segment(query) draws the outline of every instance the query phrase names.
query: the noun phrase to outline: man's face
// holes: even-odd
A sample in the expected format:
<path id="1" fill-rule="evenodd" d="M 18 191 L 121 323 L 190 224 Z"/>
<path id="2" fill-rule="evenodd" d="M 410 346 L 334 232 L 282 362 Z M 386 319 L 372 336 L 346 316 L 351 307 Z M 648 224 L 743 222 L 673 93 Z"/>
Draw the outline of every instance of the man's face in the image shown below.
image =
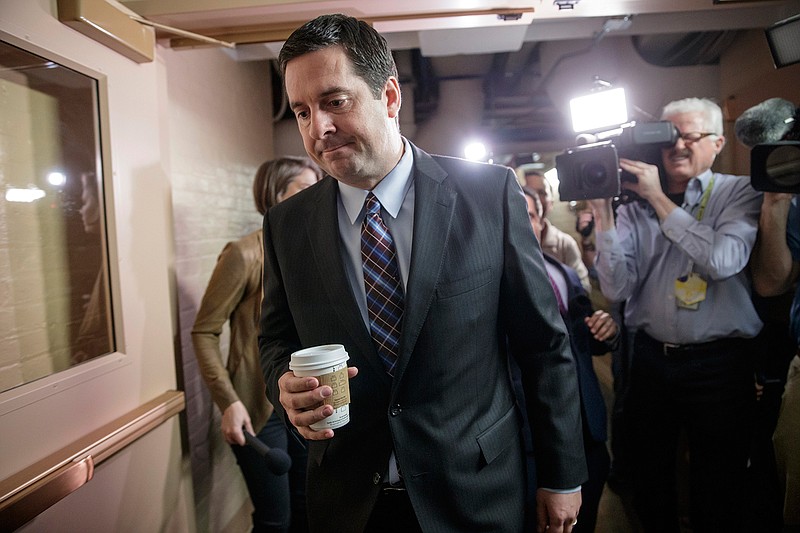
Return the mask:
<path id="1" fill-rule="evenodd" d="M 542 204 L 543 210 L 543 215 L 546 216 L 552 208 L 553 203 L 553 199 L 548 186 L 545 181 L 546 177 L 536 174 L 529 174 L 525 176 L 526 186 L 535 191 L 538 195 Z"/>
<path id="2" fill-rule="evenodd" d="M 662 158 L 667 176 L 670 189 L 685 190 L 686 185 L 690 179 L 701 174 L 710 168 L 724 144 L 724 137 L 706 136 L 694 142 L 687 142 L 680 138 L 674 147 L 662 149 Z M 694 132 L 707 133 L 702 114 L 698 112 L 690 112 L 673 115 L 665 118 L 674 124 L 682 134 Z"/>
<path id="3" fill-rule="evenodd" d="M 363 189 L 372 189 L 397 163 L 403 152 L 396 120 L 400 107 L 400 92 L 397 80 L 391 76 L 376 100 L 365 81 L 354 73 L 343 49 L 337 45 L 299 56 L 286 64 L 285 80 L 286 92 L 308 155 L 326 172 L 341 182 Z"/>
<path id="4" fill-rule="evenodd" d="M 542 219 L 539 215 L 537 211 L 535 202 L 531 197 L 526 194 L 525 197 L 527 204 L 528 214 L 532 229 L 537 239 L 537 240 L 541 241 L 542 225 Z"/>

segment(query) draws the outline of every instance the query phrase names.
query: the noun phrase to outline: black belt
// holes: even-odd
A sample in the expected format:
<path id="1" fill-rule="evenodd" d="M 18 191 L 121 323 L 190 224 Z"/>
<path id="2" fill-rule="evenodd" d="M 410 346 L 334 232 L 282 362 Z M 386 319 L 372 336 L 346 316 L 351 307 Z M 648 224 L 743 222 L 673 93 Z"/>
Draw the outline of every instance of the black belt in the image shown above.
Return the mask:
<path id="1" fill-rule="evenodd" d="M 385 495 L 399 495 L 404 494 L 407 492 L 404 485 L 391 485 L 387 483 L 381 484 L 381 493 Z"/>
<path id="2" fill-rule="evenodd" d="M 636 334 L 649 344 L 655 346 L 657 351 L 668 357 L 696 357 L 708 354 L 713 355 L 727 351 L 739 351 L 745 348 L 751 339 L 736 337 L 719 339 L 703 343 L 685 344 L 677 344 L 661 342 L 653 338 L 641 330 Z"/>

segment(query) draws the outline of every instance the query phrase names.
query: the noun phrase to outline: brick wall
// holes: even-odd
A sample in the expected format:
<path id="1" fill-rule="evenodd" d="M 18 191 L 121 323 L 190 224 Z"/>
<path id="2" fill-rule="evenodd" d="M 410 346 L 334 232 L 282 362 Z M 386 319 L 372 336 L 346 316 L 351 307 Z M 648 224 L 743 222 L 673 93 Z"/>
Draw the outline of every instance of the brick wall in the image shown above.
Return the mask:
<path id="1" fill-rule="evenodd" d="M 190 50 L 160 50 L 160 56 L 165 67 L 166 95 L 165 103 L 170 160 L 167 165 L 172 179 L 174 234 L 176 252 L 174 268 L 179 307 L 178 365 L 187 399 L 187 424 L 195 497 L 198 531 L 217 531 L 232 530 L 231 524 L 241 520 L 241 512 L 249 512 L 249 501 L 241 475 L 228 445 L 222 440 L 219 428 L 220 413 L 213 404 L 198 371 L 191 343 L 190 333 L 199 304 L 219 253 L 226 242 L 234 240 L 259 227 L 261 219 L 254 206 L 251 189 L 254 173 L 260 163 L 272 156 L 272 111 L 269 64 L 265 62 L 236 62 L 216 47 Z M 223 355 L 227 357 L 227 331 L 222 340 Z"/>

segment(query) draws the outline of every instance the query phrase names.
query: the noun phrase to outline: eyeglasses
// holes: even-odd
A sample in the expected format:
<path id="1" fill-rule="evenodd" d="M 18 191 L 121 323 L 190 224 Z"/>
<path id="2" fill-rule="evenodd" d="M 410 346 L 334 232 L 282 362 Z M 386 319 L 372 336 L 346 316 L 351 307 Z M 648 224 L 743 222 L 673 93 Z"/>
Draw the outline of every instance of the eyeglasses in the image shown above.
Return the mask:
<path id="1" fill-rule="evenodd" d="M 685 133 L 679 133 L 679 137 L 686 143 L 693 143 L 698 141 L 708 136 L 715 135 L 715 133 L 703 132 L 689 132 Z"/>

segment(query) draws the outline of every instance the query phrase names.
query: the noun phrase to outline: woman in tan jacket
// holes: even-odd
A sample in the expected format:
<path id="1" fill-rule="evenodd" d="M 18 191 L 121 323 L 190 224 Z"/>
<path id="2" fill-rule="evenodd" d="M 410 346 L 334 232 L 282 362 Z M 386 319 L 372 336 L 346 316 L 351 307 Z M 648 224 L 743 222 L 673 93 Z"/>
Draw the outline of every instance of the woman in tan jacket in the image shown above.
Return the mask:
<path id="1" fill-rule="evenodd" d="M 289 434 L 281 419 L 273 414 L 273 407 L 266 398 L 264 382 L 259 360 L 257 336 L 262 292 L 263 254 L 262 233 L 260 229 L 234 242 L 228 243 L 221 252 L 202 300 L 192 332 L 192 340 L 200 370 L 215 403 L 222 413 L 221 430 L 225 439 L 231 446 L 246 482 L 253 507 L 253 532 L 288 532 L 305 530 L 304 484 L 306 455 L 299 436 Z M 256 173 L 253 190 L 257 210 L 263 215 L 270 207 L 317 182 L 321 177 L 321 171 L 309 158 L 283 157 L 263 163 Z M 268 469 L 264 458 L 245 443 L 243 430 L 253 434 L 271 448 L 287 450 L 292 458 L 292 468 L 288 474 L 276 475 Z M 223 363 L 219 340 L 224 326 L 230 320 L 230 343 L 227 364 Z"/>

